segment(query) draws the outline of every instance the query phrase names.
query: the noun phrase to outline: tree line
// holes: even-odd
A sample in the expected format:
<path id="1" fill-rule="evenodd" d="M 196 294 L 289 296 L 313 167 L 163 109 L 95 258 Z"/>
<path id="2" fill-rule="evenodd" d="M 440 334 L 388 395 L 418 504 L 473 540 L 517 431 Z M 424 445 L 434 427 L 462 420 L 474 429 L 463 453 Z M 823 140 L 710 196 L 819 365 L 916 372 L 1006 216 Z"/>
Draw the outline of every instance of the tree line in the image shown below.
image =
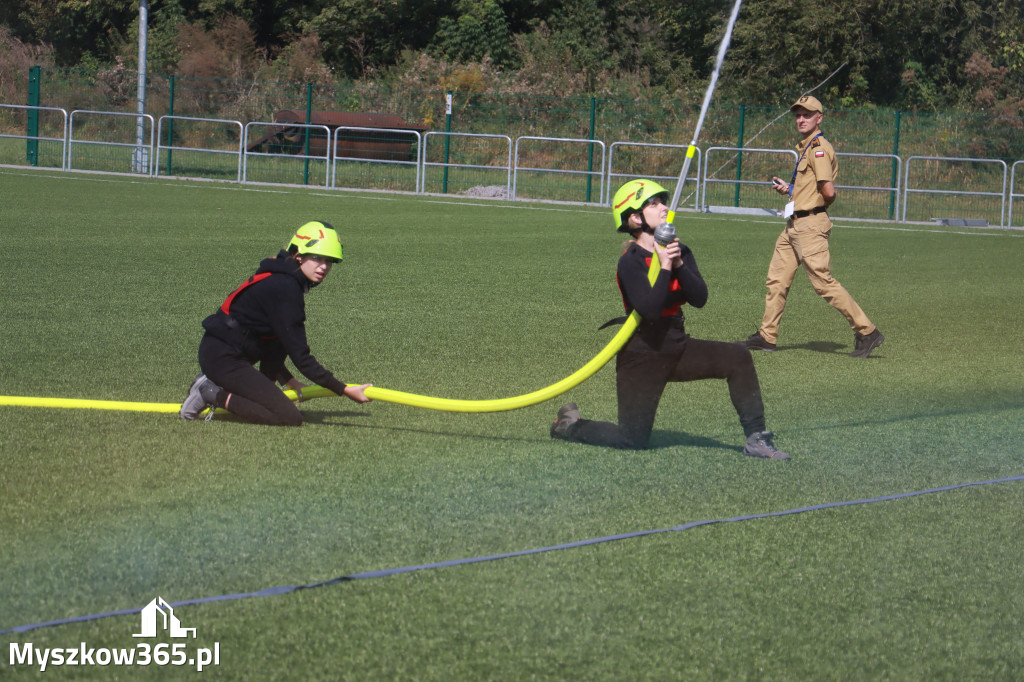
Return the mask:
<path id="1" fill-rule="evenodd" d="M 729 0 L 298 0 L 283 3 L 264 0 L 149 0 L 148 71 L 215 78 L 253 78 L 300 82 L 379 85 L 383 87 L 695 101 L 702 95 L 733 3 Z M 832 108 L 889 108 L 924 111 L 951 110 L 990 112 L 1019 128 L 1024 114 L 1024 4 L 1016 0 L 847 0 L 843 2 L 798 3 L 791 0 L 748 0 L 742 7 L 716 95 L 719 102 L 780 106 L 834 74 L 817 93 Z M 0 89 L 0 96 L 10 101 L 12 84 L 20 83 L 31 63 L 85 69 L 136 68 L 139 2 L 6 0 L 0 9 Z"/>

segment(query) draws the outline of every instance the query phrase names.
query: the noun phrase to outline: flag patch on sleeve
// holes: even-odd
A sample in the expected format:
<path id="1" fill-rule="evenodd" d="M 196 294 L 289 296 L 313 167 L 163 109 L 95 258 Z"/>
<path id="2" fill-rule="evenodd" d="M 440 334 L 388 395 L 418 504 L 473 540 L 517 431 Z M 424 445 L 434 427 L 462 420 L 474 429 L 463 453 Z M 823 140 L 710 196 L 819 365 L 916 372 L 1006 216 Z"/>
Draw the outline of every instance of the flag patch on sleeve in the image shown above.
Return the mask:
<path id="1" fill-rule="evenodd" d="M 825 155 L 824 151 L 823 151 L 820 150 L 815 152 L 815 157 L 818 158 L 822 157 Z"/>

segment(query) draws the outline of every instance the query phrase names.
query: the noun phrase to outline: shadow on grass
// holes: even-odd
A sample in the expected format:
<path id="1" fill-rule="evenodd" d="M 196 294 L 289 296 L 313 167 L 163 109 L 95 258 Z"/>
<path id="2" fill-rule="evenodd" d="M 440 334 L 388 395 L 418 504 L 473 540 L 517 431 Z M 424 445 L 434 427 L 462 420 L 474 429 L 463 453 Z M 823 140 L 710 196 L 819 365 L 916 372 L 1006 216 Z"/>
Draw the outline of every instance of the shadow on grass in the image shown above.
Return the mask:
<path id="1" fill-rule="evenodd" d="M 369 412 L 363 411 L 327 411 L 311 412 L 303 411 L 304 423 L 326 425 L 336 425 L 336 418 L 366 418 L 372 416 Z"/>
<path id="2" fill-rule="evenodd" d="M 816 352 L 831 354 L 845 354 L 853 350 L 846 345 L 840 343 L 825 341 L 811 341 L 803 344 L 795 345 L 780 346 L 778 350 L 808 350 Z"/>
<path id="3" fill-rule="evenodd" d="M 545 442 L 546 438 L 526 438 L 507 436 L 498 436 L 462 431 L 449 431 L 433 429 L 404 427 L 393 424 L 358 424 L 346 420 L 353 417 L 366 418 L 372 416 L 370 412 L 334 412 L 304 413 L 306 423 L 330 426 L 410 433 L 443 437 L 453 437 L 470 438 L 489 441 L 506 442 L 512 441 L 521 442 Z"/>
<path id="4" fill-rule="evenodd" d="M 1017 398 L 1004 402 L 966 406 L 958 409 L 936 410 L 928 410 L 916 413 L 892 415 L 883 417 L 818 425 L 798 426 L 787 428 L 787 432 L 830 430 L 830 429 L 888 425 L 946 417 L 983 415 L 998 412 L 1018 410 L 1024 408 L 1024 400 Z"/>
<path id="5" fill-rule="evenodd" d="M 369 412 L 342 411 L 338 412 L 304 412 L 305 421 L 310 424 L 402 432 L 444 437 L 459 437 L 490 441 L 543 442 L 552 440 L 546 435 L 547 425 L 541 425 L 537 432 L 545 434 L 535 438 L 529 438 L 506 436 L 496 436 L 464 431 L 457 431 L 403 427 L 395 425 L 363 424 L 346 421 L 351 418 L 366 418 L 372 416 Z M 647 451 L 678 447 L 717 449 L 742 452 L 742 445 L 738 445 L 679 431 L 655 430 Z M 742 432 L 736 437 L 742 442 Z M 597 448 L 606 449 L 600 446 L 591 446 Z"/>
<path id="6" fill-rule="evenodd" d="M 731 443 L 727 443 L 714 439 L 679 431 L 673 431 L 656 429 L 653 433 L 648 450 L 655 450 L 673 447 L 679 447 L 717 449 L 727 450 L 741 453 L 744 447 Z M 739 442 L 743 441 L 742 431 L 738 431 L 737 438 Z"/>

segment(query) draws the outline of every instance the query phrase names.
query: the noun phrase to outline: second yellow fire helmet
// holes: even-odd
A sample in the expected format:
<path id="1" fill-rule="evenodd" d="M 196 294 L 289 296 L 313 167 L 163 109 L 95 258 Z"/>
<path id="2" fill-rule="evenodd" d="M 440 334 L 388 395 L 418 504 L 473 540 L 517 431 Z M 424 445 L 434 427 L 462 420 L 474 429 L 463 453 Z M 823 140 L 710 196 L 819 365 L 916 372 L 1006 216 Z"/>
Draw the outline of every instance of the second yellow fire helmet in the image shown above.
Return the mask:
<path id="1" fill-rule="evenodd" d="M 641 211 L 645 202 L 655 196 L 660 196 L 661 200 L 667 204 L 669 200 L 669 192 L 659 184 L 650 179 L 637 179 L 628 182 L 621 186 L 614 196 L 612 202 L 613 221 L 617 230 L 621 232 L 628 232 L 625 226 L 629 217 L 632 213 Z"/>
<path id="2" fill-rule="evenodd" d="M 317 255 L 333 259 L 335 261 L 341 261 L 343 257 L 342 247 L 338 233 L 331 224 L 321 221 L 312 221 L 303 225 L 297 230 L 286 248 L 290 253 L 302 255 L 307 254 Z"/>

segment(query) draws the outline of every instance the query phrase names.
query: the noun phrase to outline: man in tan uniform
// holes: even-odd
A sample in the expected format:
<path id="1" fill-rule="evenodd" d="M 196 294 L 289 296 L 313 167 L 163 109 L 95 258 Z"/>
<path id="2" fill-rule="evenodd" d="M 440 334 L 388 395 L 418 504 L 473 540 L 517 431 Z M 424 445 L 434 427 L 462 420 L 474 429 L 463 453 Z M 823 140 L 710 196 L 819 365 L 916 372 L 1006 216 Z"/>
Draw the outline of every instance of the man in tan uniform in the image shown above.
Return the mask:
<path id="1" fill-rule="evenodd" d="M 850 356 L 867 358 L 874 348 L 882 344 L 884 337 L 868 318 L 853 298 L 830 273 L 829 237 L 833 225 L 826 211 L 836 198 L 837 161 L 833 147 L 822 135 L 819 127 L 823 117 L 822 104 L 813 96 L 803 96 L 791 106 L 802 141 L 795 147 L 799 155 L 792 182 L 788 183 L 773 176 L 773 189 L 790 198 L 784 214 L 787 219 L 786 227 L 777 240 L 766 278 L 767 292 L 763 320 L 757 332 L 741 343 L 751 350 L 775 351 L 779 325 L 785 307 L 787 295 L 799 266 L 803 266 L 817 294 L 843 314 L 855 332 L 855 347 Z"/>

